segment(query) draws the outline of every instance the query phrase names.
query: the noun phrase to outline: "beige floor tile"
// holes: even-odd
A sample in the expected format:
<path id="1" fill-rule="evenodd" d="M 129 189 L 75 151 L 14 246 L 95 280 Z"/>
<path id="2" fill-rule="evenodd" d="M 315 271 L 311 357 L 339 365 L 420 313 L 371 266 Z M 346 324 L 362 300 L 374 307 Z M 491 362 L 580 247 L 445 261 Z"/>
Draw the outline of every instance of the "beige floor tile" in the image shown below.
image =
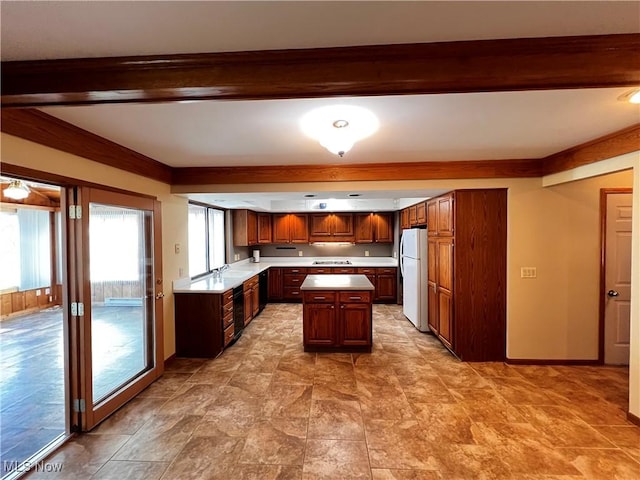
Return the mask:
<path id="1" fill-rule="evenodd" d="M 170 463 L 162 462 L 143 462 L 121 461 L 108 461 L 92 478 L 92 480 L 155 480 L 160 479 Z"/>
<path id="2" fill-rule="evenodd" d="M 582 448 L 578 449 L 562 449 L 561 452 L 565 458 L 587 478 L 591 480 L 607 480 L 611 479 L 622 480 L 635 480 L 640 478 L 640 463 L 636 462 L 619 450 L 615 449 L 605 449 Z"/>
<path id="3" fill-rule="evenodd" d="M 234 478 L 230 476 L 244 443 L 244 439 L 229 437 L 194 437 L 188 441 L 180 453 L 167 469 L 162 478 L 166 480 L 172 480 L 176 479 L 185 480 L 219 479 Z"/>
<path id="4" fill-rule="evenodd" d="M 107 462 L 124 445 L 130 440 L 131 436 L 127 435 L 97 434 L 90 433 L 74 437 L 45 461 L 49 463 L 63 464 L 66 471 L 70 464 L 78 465 L 101 464 Z"/>
<path id="5" fill-rule="evenodd" d="M 306 446 L 303 469 L 303 480 L 319 480 L 323 479 L 330 480 L 338 479 L 345 480 L 365 480 L 371 478 L 371 471 L 365 441 L 329 440 L 308 439 Z"/>
<path id="6" fill-rule="evenodd" d="M 153 461 L 164 462 L 172 461 L 180 451 L 191 436 L 202 417 L 193 415 L 156 415 L 145 424 L 136 434 L 131 437 L 123 447 L 119 449 L 113 459 L 118 460 Z"/>
<path id="7" fill-rule="evenodd" d="M 132 435 L 136 433 L 153 415 L 157 413 L 167 400 L 166 398 L 146 397 L 142 397 L 138 396 L 130 402 L 117 411 L 98 426 L 92 433 L 107 434 L 125 434 Z"/>
<path id="8" fill-rule="evenodd" d="M 615 445 L 618 447 L 626 447 L 632 449 L 636 449 L 640 451 L 640 426 L 632 425 L 626 425 L 622 426 L 599 426 L 593 427 Z"/>
<path id="9" fill-rule="evenodd" d="M 420 470 L 413 470 L 407 469 L 403 470 L 397 469 L 372 469 L 372 479 L 375 480 L 442 480 L 443 478 L 438 471 Z"/>
<path id="10" fill-rule="evenodd" d="M 448 403 L 441 404 L 427 403 L 413 403 L 412 406 L 418 421 L 424 429 L 424 437 L 432 442 L 441 443 L 454 443 L 475 444 L 474 437 L 472 431 L 473 423 L 468 415 L 461 405 Z"/>
<path id="11" fill-rule="evenodd" d="M 364 429 L 362 415 L 359 402 L 355 401 L 335 400 L 313 400 L 309 419 L 308 434 L 308 438 L 321 439 L 364 440 Z"/>
<path id="12" fill-rule="evenodd" d="M 518 408 L 526 420 L 545 436 L 550 443 L 556 447 L 579 447 L 610 448 L 614 446 L 608 439 L 564 407 L 558 406 L 522 406 Z"/>
<path id="13" fill-rule="evenodd" d="M 245 464 L 299 465 L 303 464 L 307 430 L 308 418 L 270 418 L 259 422 L 251 429 L 247 435 L 244 447 L 238 463 Z"/>
<path id="14" fill-rule="evenodd" d="M 365 418 L 365 431 L 371 466 L 373 468 L 394 469 L 438 470 L 436 459 L 433 455 L 437 447 L 425 439 L 423 427 L 415 420 L 392 420 L 370 419 Z"/>
<path id="15" fill-rule="evenodd" d="M 234 466 L 232 470 L 229 471 L 229 475 L 225 480 L 302 480 L 302 466 L 276 465 L 243 465 L 239 464 Z"/>
<path id="16" fill-rule="evenodd" d="M 308 418 L 310 410 L 313 385 L 272 384 L 267 392 L 262 412 L 263 416 L 270 417 L 285 417 Z"/>

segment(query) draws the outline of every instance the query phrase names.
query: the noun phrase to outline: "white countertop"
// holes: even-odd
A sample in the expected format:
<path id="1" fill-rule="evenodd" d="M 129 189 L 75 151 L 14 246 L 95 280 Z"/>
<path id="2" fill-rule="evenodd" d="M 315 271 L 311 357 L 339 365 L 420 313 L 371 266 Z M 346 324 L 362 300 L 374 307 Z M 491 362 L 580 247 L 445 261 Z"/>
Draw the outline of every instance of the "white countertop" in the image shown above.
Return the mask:
<path id="1" fill-rule="evenodd" d="M 305 279 L 300 288 L 303 291 L 309 290 L 313 291 L 322 290 L 375 290 L 374 286 L 369 280 L 366 275 L 360 274 L 319 274 L 321 275 L 309 274 Z"/>
<path id="2" fill-rule="evenodd" d="M 253 263 L 248 259 L 231 264 L 229 269 L 222 273 L 222 279 L 214 279 L 212 275 L 195 280 L 188 278 L 179 279 L 173 282 L 173 293 L 221 293 L 238 286 L 250 278 L 271 267 L 390 267 L 398 267 L 398 259 L 391 257 L 262 257 L 260 263 Z M 323 261 L 332 260 L 344 261 L 349 260 L 351 265 L 333 265 L 329 264 L 319 265 L 312 265 L 315 260 Z"/>

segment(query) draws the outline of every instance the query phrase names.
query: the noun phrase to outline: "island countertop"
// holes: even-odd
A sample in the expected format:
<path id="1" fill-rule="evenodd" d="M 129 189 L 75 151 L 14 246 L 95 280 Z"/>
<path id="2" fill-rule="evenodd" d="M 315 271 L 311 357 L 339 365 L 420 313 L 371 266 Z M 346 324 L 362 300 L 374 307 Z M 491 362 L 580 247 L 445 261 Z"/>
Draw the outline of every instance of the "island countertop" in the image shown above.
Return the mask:
<path id="1" fill-rule="evenodd" d="M 309 274 L 305 279 L 299 290 L 306 291 L 333 290 L 375 290 L 375 288 L 366 275 L 362 274 L 320 274 L 322 275 Z"/>

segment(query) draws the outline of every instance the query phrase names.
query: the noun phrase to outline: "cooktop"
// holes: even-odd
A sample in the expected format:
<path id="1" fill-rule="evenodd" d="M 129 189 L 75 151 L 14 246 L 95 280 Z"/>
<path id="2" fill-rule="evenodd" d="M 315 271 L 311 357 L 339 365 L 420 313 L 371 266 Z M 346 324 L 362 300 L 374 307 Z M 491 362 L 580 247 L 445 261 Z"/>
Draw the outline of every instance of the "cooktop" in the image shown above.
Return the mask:
<path id="1" fill-rule="evenodd" d="M 315 265 L 351 265 L 351 261 L 349 260 L 317 260 L 312 263 Z"/>

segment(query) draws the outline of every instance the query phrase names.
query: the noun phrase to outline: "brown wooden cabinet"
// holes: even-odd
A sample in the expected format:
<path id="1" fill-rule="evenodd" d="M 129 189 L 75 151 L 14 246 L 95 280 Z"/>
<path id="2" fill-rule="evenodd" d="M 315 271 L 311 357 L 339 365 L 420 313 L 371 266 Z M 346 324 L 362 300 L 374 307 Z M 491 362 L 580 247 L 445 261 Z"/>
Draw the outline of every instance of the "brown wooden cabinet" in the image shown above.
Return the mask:
<path id="1" fill-rule="evenodd" d="M 288 213 L 290 214 L 273 214 L 272 217 L 273 222 L 272 227 L 272 241 L 277 244 L 302 243 L 309 243 L 308 220 L 308 214 L 302 214 Z"/>
<path id="2" fill-rule="evenodd" d="M 411 226 L 409 216 L 409 210 L 408 208 L 404 208 L 403 210 L 402 208 L 400 215 L 401 215 L 400 222 L 400 228 L 403 229 L 407 229 L 411 228 Z"/>
<path id="3" fill-rule="evenodd" d="M 354 213 L 355 229 L 355 243 L 393 243 L 393 213 Z"/>
<path id="4" fill-rule="evenodd" d="M 257 244 L 272 244 L 272 217 L 270 213 L 257 213 Z"/>
<path id="5" fill-rule="evenodd" d="M 259 279 L 258 274 L 243 282 L 244 310 L 244 326 L 248 325 L 251 321 L 259 312 Z"/>
<path id="6" fill-rule="evenodd" d="M 394 267 L 376 268 L 375 295 L 374 301 L 385 303 L 395 303 L 397 300 L 397 269 Z"/>
<path id="7" fill-rule="evenodd" d="M 221 294 L 199 293 L 178 293 L 174 294 L 176 345 L 176 356 L 183 357 L 213 358 L 219 355 L 222 351 L 232 340 L 234 336 L 233 310 L 233 294 L 231 289 Z"/>
<path id="8" fill-rule="evenodd" d="M 283 269 L 279 267 L 270 267 L 268 271 L 268 300 L 274 302 L 281 301 L 283 298 L 283 286 L 282 273 Z"/>
<path id="9" fill-rule="evenodd" d="M 335 242 L 340 241 L 351 242 L 355 241 L 354 221 L 352 213 L 332 213 L 328 214 L 309 214 L 309 242 Z"/>
<path id="10" fill-rule="evenodd" d="M 408 207 L 409 217 L 409 223 L 410 227 L 416 226 L 417 224 L 417 206 L 415 205 L 411 205 L 413 206 Z"/>
<path id="11" fill-rule="evenodd" d="M 258 244 L 258 231 L 257 214 L 251 210 L 241 209 L 239 210 L 233 210 L 233 238 L 234 246 L 252 246 Z"/>
<path id="12" fill-rule="evenodd" d="M 372 343 L 372 310 L 371 306 L 372 296 L 370 291 L 305 291 L 303 297 L 304 301 L 303 312 L 303 339 L 305 351 L 310 351 L 328 349 L 335 350 L 370 351 Z"/>
<path id="13" fill-rule="evenodd" d="M 460 190 L 429 200 L 427 207 L 429 225 L 436 225 L 428 240 L 428 251 L 429 325 L 442 342 L 464 361 L 504 361 L 506 354 L 506 229 L 507 195 L 506 189 L 480 189 L 476 190 Z"/>
<path id="14" fill-rule="evenodd" d="M 282 268 L 283 290 L 283 294 L 282 299 L 286 301 L 301 301 L 302 297 L 300 288 L 307 274 L 307 268 L 301 267 L 294 268 Z"/>
<path id="15" fill-rule="evenodd" d="M 416 205 L 416 224 L 420 226 L 426 225 L 427 221 L 426 206 L 426 202 L 421 202 Z"/>

